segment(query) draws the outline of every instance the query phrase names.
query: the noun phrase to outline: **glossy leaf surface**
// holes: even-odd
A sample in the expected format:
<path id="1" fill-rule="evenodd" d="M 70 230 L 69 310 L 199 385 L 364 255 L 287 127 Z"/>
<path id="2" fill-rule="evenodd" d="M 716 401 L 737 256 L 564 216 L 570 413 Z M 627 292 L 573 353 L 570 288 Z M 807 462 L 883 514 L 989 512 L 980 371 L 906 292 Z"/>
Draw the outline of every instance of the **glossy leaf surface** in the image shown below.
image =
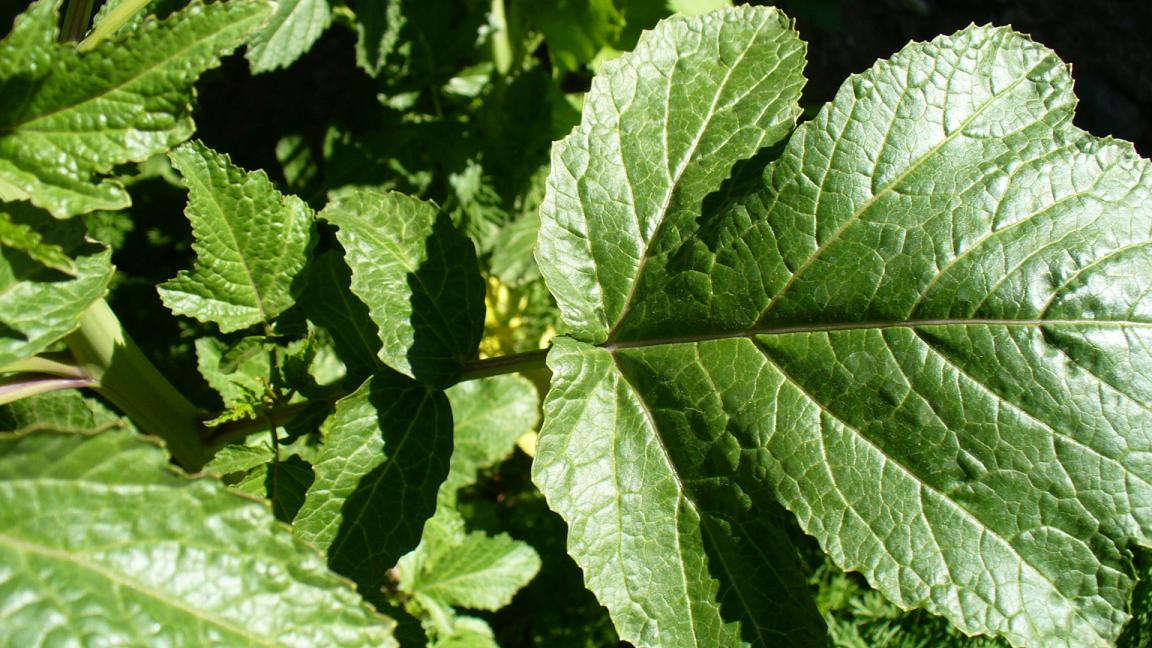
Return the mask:
<path id="1" fill-rule="evenodd" d="M 612 353 L 588 345 L 606 340 L 612 326 L 625 314 L 649 258 L 667 254 L 695 227 L 704 196 L 719 188 L 734 164 L 786 136 L 798 112 L 804 47 L 781 14 L 772 9 L 744 8 L 691 19 L 673 18 L 642 38 L 634 52 L 605 66 L 586 99 L 582 123 L 574 133 L 554 147 L 536 257 L 572 336 L 585 341 L 558 339 L 548 360 L 554 374 L 534 469 L 536 483 L 569 524 L 569 551 L 584 570 L 587 585 L 610 611 L 621 638 L 639 645 L 770 645 L 821 641 L 822 623 L 809 597 L 790 542 L 777 524 L 780 513 L 766 485 L 735 486 L 730 472 L 740 463 L 740 451 L 731 444 L 711 445 L 720 430 L 702 433 L 699 438 L 671 439 L 668 431 L 657 428 L 637 390 L 618 372 Z"/>
<path id="2" fill-rule="evenodd" d="M 274 13 L 249 42 L 245 55 L 254 73 L 265 72 L 288 66 L 308 51 L 328 26 L 331 19 L 331 10 L 327 0 L 280 0 Z"/>
<path id="3" fill-rule="evenodd" d="M 725 191 L 709 198 L 699 219 L 663 219 L 652 241 L 634 229 L 574 238 L 565 223 L 600 206 L 592 192 L 578 193 L 580 206 L 544 213 L 546 236 L 584 244 L 579 260 L 548 269 L 550 254 L 538 255 L 577 338 L 559 342 L 548 360 L 556 375 L 539 447 L 536 481 L 570 523 L 572 550 L 623 632 L 642 645 L 715 640 L 719 631 L 675 621 L 694 617 L 693 601 L 718 597 L 722 617 L 756 625 L 757 609 L 729 607 L 742 579 L 725 566 L 757 564 L 746 552 L 772 549 L 749 525 L 768 524 L 773 498 L 789 508 L 843 568 L 859 571 L 896 604 L 941 613 L 966 632 L 1002 635 L 1018 645 L 1108 645 L 1119 635 L 1133 582 L 1129 543 L 1148 545 L 1152 505 L 1152 382 L 1152 307 L 1145 277 L 1152 276 L 1152 168 L 1126 144 L 1093 138 L 1070 125 L 1075 101 L 1067 69 L 1052 52 L 1006 29 L 974 28 L 905 50 L 848 82 L 821 113 L 798 129 L 758 189 Z M 690 591 L 687 579 L 661 579 L 671 554 L 681 545 L 700 565 L 681 558 L 720 589 Z M 644 197 L 649 192 L 626 173 L 586 170 L 582 186 L 621 185 Z M 646 250 L 638 263 L 602 262 L 598 248 Z M 551 185 L 554 206 L 570 194 L 563 176 Z M 639 150 L 660 151 L 662 137 L 633 142 Z M 626 296 L 615 308 L 611 299 L 586 300 L 594 294 Z M 788 559 L 776 551 L 759 564 L 780 564 Z"/>
<path id="4" fill-rule="evenodd" d="M 128 193 L 115 181 L 96 179 L 118 164 L 142 161 L 190 137 L 194 128 L 191 116 L 192 87 L 199 75 L 233 50 L 268 14 L 271 5 L 251 0 L 203 5 L 196 3 L 162 21 L 146 20 L 139 27 L 81 54 L 73 43 L 56 44 L 56 0 L 39 0 L 17 19 L 12 32 L 0 45 L 0 197 L 6 200 L 27 199 L 61 218 L 98 209 L 118 209 L 129 205 Z"/>
<path id="5" fill-rule="evenodd" d="M 347 582 L 328 572 L 320 555 L 294 538 L 261 503 L 232 494 L 214 479 L 186 479 L 171 472 L 165 451 L 130 432 L 108 432 L 94 437 L 56 433 L 0 436 L 0 561 L 5 567 L 0 578 L 0 600 L 7 602 L 0 630 L 0 644 L 26 646 L 99 643 L 234 646 L 396 645 L 391 636 L 392 621 L 371 611 Z"/>
<path id="6" fill-rule="evenodd" d="M 17 230 L 17 235 L 35 233 L 35 240 L 19 246 L 0 245 L 0 366 L 35 355 L 77 328 L 82 315 L 92 303 L 104 296 L 113 274 L 109 250 L 85 238 L 84 227 L 77 222 L 59 221 L 25 203 L 0 207 L 0 216 L 6 216 L 12 229 Z M 48 265 L 43 264 L 45 253 L 56 261 Z M 66 268 L 55 267 L 66 264 Z"/>

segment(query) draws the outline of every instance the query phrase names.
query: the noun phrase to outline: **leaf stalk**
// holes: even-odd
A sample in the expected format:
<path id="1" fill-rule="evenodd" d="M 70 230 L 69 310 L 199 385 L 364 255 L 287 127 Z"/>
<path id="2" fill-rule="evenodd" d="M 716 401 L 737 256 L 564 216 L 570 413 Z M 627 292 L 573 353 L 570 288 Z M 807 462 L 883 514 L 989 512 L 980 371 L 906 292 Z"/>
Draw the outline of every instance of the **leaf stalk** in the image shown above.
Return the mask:
<path id="1" fill-rule="evenodd" d="M 160 373 L 123 329 L 118 319 L 104 300 L 98 300 L 81 317 L 79 328 L 64 339 L 80 365 L 91 379 L 91 387 L 127 414 L 143 431 L 163 439 L 176 462 L 189 471 L 197 471 L 211 456 L 203 440 L 202 412 L 189 401 Z"/>

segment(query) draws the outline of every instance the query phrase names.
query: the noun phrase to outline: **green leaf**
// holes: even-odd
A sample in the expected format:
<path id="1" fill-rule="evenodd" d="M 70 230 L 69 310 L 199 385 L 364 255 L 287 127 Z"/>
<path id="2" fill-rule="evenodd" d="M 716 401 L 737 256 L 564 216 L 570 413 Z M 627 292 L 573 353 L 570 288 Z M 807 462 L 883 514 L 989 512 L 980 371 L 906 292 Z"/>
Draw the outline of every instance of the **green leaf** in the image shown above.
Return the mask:
<path id="1" fill-rule="evenodd" d="M 433 544 L 429 551 L 412 554 L 420 559 L 400 563 L 401 589 L 410 594 L 418 594 L 437 599 L 445 604 L 494 611 L 508 604 L 517 591 L 535 576 L 540 566 L 540 559 L 532 548 L 503 534 L 488 536 L 480 531 L 461 535 L 452 542 L 439 541 Z"/>
<path id="2" fill-rule="evenodd" d="M 402 0 L 352 0 L 352 6 L 356 14 L 356 25 L 358 36 L 356 51 L 358 65 L 374 77 L 378 75 L 390 55 L 400 42 L 400 33 L 405 23 L 402 8 Z"/>
<path id="3" fill-rule="evenodd" d="M 367 304 L 383 345 L 379 356 L 391 367 L 424 383 L 447 387 L 457 379 L 462 365 L 476 356 L 484 321 L 484 282 L 479 273 L 474 246 L 434 204 L 396 193 L 355 190 L 338 195 L 319 215 L 340 228 L 336 235 L 346 251 L 345 259 L 352 270 L 351 290 Z"/>
<path id="4" fill-rule="evenodd" d="M 130 423 L 108 410 L 98 402 L 84 396 L 76 389 L 48 393 L 20 400 L 0 406 L 0 432 L 30 433 L 45 430 L 72 432 L 94 432 L 114 428 L 129 428 Z"/>
<path id="5" fill-rule="evenodd" d="M 625 635 L 646 618 L 658 628 L 664 617 L 649 610 L 624 619 L 620 579 L 635 593 L 637 576 L 604 577 L 617 564 L 666 564 L 670 547 L 657 548 L 651 519 L 700 517 L 707 534 L 721 519 L 736 533 L 773 494 L 844 570 L 858 571 L 898 606 L 944 615 L 964 632 L 1004 636 L 1015 645 L 1110 646 L 1121 632 L 1134 581 L 1130 546 L 1152 544 L 1152 471 L 1146 458 L 1152 450 L 1152 305 L 1144 278 L 1152 275 L 1152 166 L 1125 143 L 1096 139 L 1071 125 L 1075 100 L 1067 67 L 1050 51 L 1007 29 L 975 28 L 912 46 L 845 84 L 832 102 L 796 132 L 757 190 L 726 191 L 705 202 L 700 219 L 665 220 L 641 258 L 639 278 L 592 264 L 610 236 L 589 232 L 580 261 L 544 272 L 581 340 L 559 340 L 549 360 L 556 375 L 540 440 L 536 478 L 553 504 L 570 519 L 573 548 Z M 620 284 L 630 287 L 619 306 L 573 305 L 568 293 L 585 282 L 583 268 L 598 268 L 600 280 L 575 294 L 617 294 Z M 709 573 L 755 563 L 704 544 Z M 618 559 L 598 539 L 620 530 L 616 517 L 636 511 Z M 554 224 L 579 217 L 545 211 L 549 239 L 566 235 Z M 638 605 L 667 605 L 672 590 L 655 587 Z M 609 178 L 582 174 L 586 187 L 607 185 Z M 652 500 L 683 503 L 659 513 Z M 596 505 L 570 494 L 595 492 Z"/>
<path id="6" fill-rule="evenodd" d="M 537 2 L 525 3 L 531 20 L 544 36 L 551 59 L 561 70 L 572 71 L 592 61 L 604 47 L 614 42 L 623 25 L 623 18 L 611 0 L 557 0 L 553 2 Z"/>
<path id="7" fill-rule="evenodd" d="M 341 250 L 327 250 L 316 256 L 309 266 L 307 284 L 299 301 L 311 321 L 325 329 L 331 336 L 336 353 L 349 369 L 349 373 L 369 373 L 381 366 L 378 357 L 382 344 L 367 307 L 350 289 L 352 274 L 344 260 Z"/>
<path id="8" fill-rule="evenodd" d="M 198 370 L 208 384 L 220 394 L 226 408 L 232 408 L 240 404 L 252 404 L 267 391 L 271 362 L 265 343 L 265 338 L 259 337 L 244 338 L 231 346 L 214 338 L 199 338 L 195 343 Z M 226 361 L 225 357 L 231 355 L 231 362 Z"/>
<path id="9" fill-rule="evenodd" d="M 755 471 L 755 454 L 741 461 L 741 445 L 723 437 L 723 420 L 696 406 L 685 406 L 681 421 L 711 424 L 702 431 L 658 427 L 637 388 L 621 374 L 612 351 L 592 348 L 628 310 L 630 298 L 649 258 L 665 253 L 696 227 L 704 196 L 719 187 L 735 163 L 787 135 L 797 115 L 804 47 L 783 16 L 771 8 L 742 8 L 692 19 L 672 18 L 641 39 L 634 52 L 606 65 L 587 97 L 581 127 L 553 148 L 553 166 L 544 203 L 537 258 L 571 332 L 586 342 L 559 339 L 548 357 L 554 375 L 533 475 L 552 507 L 569 521 L 569 551 L 583 568 L 587 584 L 609 610 L 622 639 L 641 645 L 764 645 L 821 642 L 823 629 L 767 484 L 734 484 L 733 470 Z M 691 396 L 702 398 L 699 384 Z"/>
<path id="10" fill-rule="evenodd" d="M 452 414 L 444 393 L 432 390 L 389 371 L 375 375 L 357 390 L 337 403 L 331 429 L 314 467 L 316 478 L 294 523 L 297 536 L 327 551 L 331 568 L 353 579 L 368 596 L 385 584 L 386 573 L 403 554 L 417 545 L 425 522 L 435 511 L 437 491 L 447 474 L 452 448 Z"/>
<path id="11" fill-rule="evenodd" d="M 734 163 L 785 137 L 798 117 L 804 47 L 781 13 L 771 9 L 745 8 L 692 19 L 673 18 L 640 40 L 633 54 L 607 64 L 589 92 L 579 128 L 553 148 L 549 190 L 541 209 L 543 219 L 536 257 L 562 312 L 564 322 L 572 334 L 597 343 L 607 338 L 609 326 L 622 316 L 647 256 L 663 253 L 677 242 L 677 234 L 695 223 L 704 196 L 719 187 Z"/>
<path id="12" fill-rule="evenodd" d="M 534 429 L 538 420 L 538 396 L 534 385 L 525 378 L 515 375 L 502 375 L 459 383 L 446 391 L 452 409 L 454 421 L 454 445 L 449 474 L 441 489 L 441 498 L 454 503 L 456 490 L 475 482 L 477 471 L 494 465 L 510 455 L 518 438 Z"/>
<path id="13" fill-rule="evenodd" d="M 331 11 L 327 0 L 279 0 L 276 11 L 251 38 L 245 55 L 254 74 L 269 71 L 290 65 L 308 51 L 329 25 L 331 17 Z"/>
<path id="14" fill-rule="evenodd" d="M 59 245 L 45 242 L 41 234 L 26 223 L 15 222 L 8 213 L 0 211 L 0 247 L 16 249 L 23 252 L 32 259 L 51 269 L 70 275 L 75 276 L 76 270 L 73 262 Z"/>
<path id="15" fill-rule="evenodd" d="M 45 265 L 29 251 L 8 245 L 0 246 L 0 366 L 36 355 L 78 327 L 81 316 L 93 302 L 103 297 L 113 273 L 109 250 L 86 239 L 83 226 L 80 222 L 60 221 L 26 204 L 4 205 L 13 228 L 36 234 L 36 247 L 61 251 L 72 265 L 75 273 L 67 274 L 56 268 Z"/>
<path id="16" fill-rule="evenodd" d="M 227 156 L 215 152 L 198 142 L 191 142 L 172 151 L 170 156 L 189 190 L 189 201 L 186 213 L 192 225 L 198 262 L 192 271 L 181 271 L 176 278 L 162 284 L 158 289 L 165 305 L 175 313 L 218 324 L 224 333 L 259 324 L 269 327 L 275 318 L 294 304 L 294 293 L 300 289 L 297 278 L 306 263 L 312 244 L 312 212 L 300 198 L 279 194 L 263 171 L 247 172 L 233 165 Z"/>
<path id="17" fill-rule="evenodd" d="M 70 434 L 0 436 L 0 562 L 6 566 L 1 580 L 7 609 L 0 630 L 0 642 L 6 645 L 85 644 L 96 638 L 105 643 L 195 645 L 397 645 L 390 634 L 394 622 L 373 612 L 345 581 L 327 571 L 320 556 L 294 539 L 263 504 L 229 493 L 215 479 L 186 479 L 171 472 L 164 450 L 129 432 L 109 432 L 93 437 Z"/>
<path id="18" fill-rule="evenodd" d="M 235 491 L 256 497 L 266 499 L 270 502 L 274 516 L 282 522 L 291 523 L 303 504 L 308 489 L 314 481 L 314 474 L 311 467 L 296 455 L 282 460 L 264 463 L 246 472 L 232 487 Z"/>
<path id="19" fill-rule="evenodd" d="M 27 199 L 60 218 L 100 209 L 120 209 L 130 204 L 126 191 L 115 181 L 93 179 L 121 163 L 142 161 L 188 138 L 194 130 L 190 107 L 195 79 L 225 56 L 268 16 L 270 4 L 254 0 L 191 6 L 163 21 L 147 20 L 138 28 L 82 54 L 72 43 L 56 44 L 56 0 L 40 0 L 19 17 L 11 33 L 0 46 L 0 197 Z"/>

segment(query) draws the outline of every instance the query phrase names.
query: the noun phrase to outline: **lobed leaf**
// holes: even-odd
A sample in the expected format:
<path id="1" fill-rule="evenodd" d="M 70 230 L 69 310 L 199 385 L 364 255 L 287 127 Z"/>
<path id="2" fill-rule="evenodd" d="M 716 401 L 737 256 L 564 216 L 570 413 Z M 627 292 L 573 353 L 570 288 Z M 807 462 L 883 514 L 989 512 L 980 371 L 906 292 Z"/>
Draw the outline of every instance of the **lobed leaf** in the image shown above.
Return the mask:
<path id="1" fill-rule="evenodd" d="M 560 338 L 548 357 L 553 373 L 533 476 L 550 503 L 569 523 L 569 551 L 584 570 L 587 584 L 609 610 L 622 639 L 638 645 L 767 645 L 822 642 L 823 628 L 767 483 L 735 484 L 733 470 L 753 470 L 754 455 L 745 458 L 739 445 L 722 440 L 723 422 L 689 405 L 682 416 L 705 424 L 685 437 L 657 425 L 637 389 L 619 372 L 613 352 L 589 345 L 607 339 L 611 327 L 627 312 L 636 283 L 650 259 L 671 250 L 694 230 L 705 195 L 719 188 L 735 163 L 787 135 L 797 117 L 804 47 L 783 16 L 774 9 L 747 7 L 691 19 L 673 18 L 642 38 L 634 52 L 605 66 L 586 99 L 582 125 L 555 147 L 536 256 L 571 334 L 584 342 Z M 700 397 L 699 385 L 685 397 Z"/>
<path id="2" fill-rule="evenodd" d="M 26 199 L 61 218 L 101 209 L 119 209 L 130 205 L 128 194 L 116 181 L 93 179 L 119 164 L 142 161 L 187 139 L 195 129 L 190 115 L 193 85 L 202 72 L 214 66 L 268 16 L 270 5 L 260 0 L 244 0 L 206 5 L 194 4 L 162 21 L 146 21 L 137 29 L 103 43 L 90 52 L 80 52 L 73 43 L 55 43 L 58 0 L 38 0 L 17 19 L 11 34 L 0 43 L 0 196 L 6 200 Z"/>
<path id="3" fill-rule="evenodd" d="M 181 271 L 175 278 L 160 285 L 158 289 L 163 303 L 175 313 L 215 323 L 226 333 L 261 324 L 269 328 L 274 319 L 295 303 L 294 295 L 299 289 L 297 278 L 306 264 L 312 244 L 312 211 L 298 197 L 281 195 L 262 171 L 247 172 L 233 165 L 227 156 L 218 153 L 198 142 L 191 142 L 171 151 L 170 156 L 189 190 L 188 217 L 192 224 L 197 262 L 193 271 Z"/>
<path id="4" fill-rule="evenodd" d="M 295 535 L 326 551 L 331 568 L 353 579 L 368 596 L 378 591 L 395 561 L 418 544 L 424 524 L 435 510 L 437 491 L 447 475 L 452 448 L 452 414 L 444 393 L 429 389 L 393 372 L 383 371 L 365 382 L 356 392 L 338 401 L 324 446 L 314 466 L 316 477 L 295 520 Z"/>
<path id="5" fill-rule="evenodd" d="M 337 196 L 319 215 L 339 228 L 337 236 L 345 251 L 345 260 L 352 269 L 351 289 L 368 307 L 383 345 L 379 355 L 387 365 L 424 383 L 444 387 L 455 382 L 464 363 L 474 358 L 484 329 L 484 282 L 479 273 L 474 245 L 436 205 L 397 193 L 356 190 Z"/>
<path id="6" fill-rule="evenodd" d="M 261 503 L 229 493 L 212 479 L 186 479 L 170 471 L 166 452 L 131 432 L 109 432 L 96 436 L 54 433 L 0 436 L 0 565 L 0 599 L 6 601 L 0 644 L 24 646 L 101 643 L 237 646 L 396 645 L 391 633 L 394 622 L 373 612 L 345 581 L 328 572 L 320 556 L 293 538 Z"/>
<path id="7" fill-rule="evenodd" d="M 1122 630 L 1133 585 L 1132 544 L 1149 545 L 1152 524 L 1152 385 L 1145 376 L 1152 367 L 1152 302 L 1143 277 L 1152 276 L 1152 167 L 1126 144 L 1094 138 L 1070 124 L 1075 103 L 1067 68 L 1052 52 L 1006 29 L 972 28 L 906 49 L 846 83 L 832 102 L 794 134 L 757 189 L 722 192 L 708 201 L 698 223 L 670 221 L 650 243 L 626 303 L 607 311 L 582 308 L 579 318 L 606 311 L 610 317 L 557 344 L 549 360 L 556 376 L 540 441 L 536 479 L 571 523 L 574 547 L 594 579 L 618 563 L 663 564 L 670 549 L 651 536 L 653 508 L 622 523 L 573 510 L 594 492 L 599 508 L 624 516 L 633 500 L 667 501 L 665 515 L 742 522 L 774 494 L 843 568 L 859 572 L 902 608 L 922 607 L 945 616 L 965 632 L 999 635 L 1018 645 L 1110 645 Z M 615 555 L 594 539 L 608 528 L 632 544 Z M 572 274 L 591 264 L 602 241 L 591 235 Z M 708 551 L 708 571 L 722 571 L 725 551 Z M 670 598 L 660 589 L 636 603 L 654 608 Z M 545 272 L 554 293 L 572 290 L 573 278 L 556 281 Z M 637 616 L 659 626 L 664 618 L 647 609 Z M 619 276 L 602 275 L 601 283 L 618 292 Z M 600 586 L 619 601 L 619 586 Z M 586 186 L 609 182 L 589 174 Z"/>

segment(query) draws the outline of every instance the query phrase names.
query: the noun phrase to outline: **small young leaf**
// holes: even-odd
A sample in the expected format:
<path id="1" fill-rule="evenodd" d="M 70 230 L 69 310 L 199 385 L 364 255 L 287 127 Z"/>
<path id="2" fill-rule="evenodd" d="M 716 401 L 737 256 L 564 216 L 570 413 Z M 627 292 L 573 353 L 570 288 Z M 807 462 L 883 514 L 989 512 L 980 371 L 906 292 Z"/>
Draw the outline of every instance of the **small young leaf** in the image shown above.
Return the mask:
<path id="1" fill-rule="evenodd" d="M 385 583 L 387 569 L 419 542 L 424 523 L 435 511 L 437 491 L 447 475 L 452 448 L 452 414 L 445 395 L 386 370 L 365 382 L 357 391 L 339 401 L 323 448 L 314 466 L 316 478 L 295 521 L 295 534 L 327 552 L 331 568 L 353 579 L 368 597 Z"/>
<path id="2" fill-rule="evenodd" d="M 368 305 L 383 344 L 381 356 L 386 364 L 427 384 L 444 387 L 456 381 L 463 363 L 474 358 L 483 332 L 484 314 L 484 286 L 472 242 L 455 228 L 448 216 L 433 204 L 396 193 L 357 190 L 337 196 L 319 216 L 339 227 L 337 235 L 346 252 L 345 260 L 352 269 L 352 290 Z"/>
<path id="3" fill-rule="evenodd" d="M 394 622 L 373 612 L 346 582 L 330 573 L 315 552 L 294 539 L 261 503 L 230 493 L 214 479 L 186 479 L 171 472 L 164 450 L 131 432 L 107 432 L 94 437 L 57 433 L 0 436 L 0 564 L 6 565 L 0 580 L 8 604 L 0 631 L 0 643 L 5 645 L 88 644 L 95 638 L 108 644 L 233 645 L 396 645 L 391 632 Z"/>
<path id="4" fill-rule="evenodd" d="M 0 210 L 0 247 L 15 249 L 22 251 L 32 259 L 51 269 L 70 275 L 75 276 L 75 265 L 60 246 L 46 242 L 41 234 L 28 224 L 14 221 L 12 216 Z"/>
<path id="5" fill-rule="evenodd" d="M 280 0 L 275 12 L 251 38 L 245 55 L 253 73 L 261 73 L 288 66 L 309 50 L 328 26 L 331 18 L 331 11 L 327 0 Z"/>
<path id="6" fill-rule="evenodd" d="M 176 278 L 161 285 L 159 291 L 163 301 L 173 312 L 217 324 L 224 333 L 259 324 L 270 326 L 275 318 L 294 304 L 297 276 L 304 267 L 312 244 L 312 212 L 299 198 L 281 195 L 262 171 L 248 173 L 233 165 L 228 158 L 197 142 L 191 142 L 172 151 L 170 155 L 189 190 L 189 201 L 186 213 L 192 224 L 198 263 L 192 271 L 181 271 Z"/>
<path id="7" fill-rule="evenodd" d="M 137 29 L 101 44 L 91 52 L 82 53 L 71 43 L 55 44 L 58 0 L 39 0 L 18 18 L 11 34 L 0 45 L 0 196 L 8 200 L 24 198 L 62 218 L 99 209 L 119 209 L 129 205 L 129 196 L 119 184 L 108 180 L 93 182 L 93 176 L 108 172 L 116 164 L 144 160 L 188 138 L 194 129 L 190 114 L 193 85 L 201 72 L 214 66 L 266 18 L 271 5 L 258 0 L 244 0 L 203 5 L 196 3 L 162 21 L 147 20 Z"/>
<path id="8" fill-rule="evenodd" d="M 540 567 L 540 558 L 531 547 L 504 534 L 489 536 L 482 532 L 464 533 L 462 524 L 449 525 L 450 529 L 437 533 L 427 534 L 420 547 L 399 562 L 400 589 L 408 594 L 437 599 L 441 604 L 493 611 L 507 605 L 515 594 L 534 577 Z M 454 511 L 446 510 L 445 515 L 457 515 Z M 427 527 L 432 528 L 435 518 Z"/>
<path id="9" fill-rule="evenodd" d="M 518 438 L 534 429 L 538 419 L 538 396 L 534 385 L 522 376 L 503 375 L 457 384 L 446 392 L 452 408 L 454 422 L 454 447 L 449 474 L 441 490 L 441 499 L 454 503 L 456 490 L 475 482 L 477 471 L 495 464 L 510 455 Z"/>

